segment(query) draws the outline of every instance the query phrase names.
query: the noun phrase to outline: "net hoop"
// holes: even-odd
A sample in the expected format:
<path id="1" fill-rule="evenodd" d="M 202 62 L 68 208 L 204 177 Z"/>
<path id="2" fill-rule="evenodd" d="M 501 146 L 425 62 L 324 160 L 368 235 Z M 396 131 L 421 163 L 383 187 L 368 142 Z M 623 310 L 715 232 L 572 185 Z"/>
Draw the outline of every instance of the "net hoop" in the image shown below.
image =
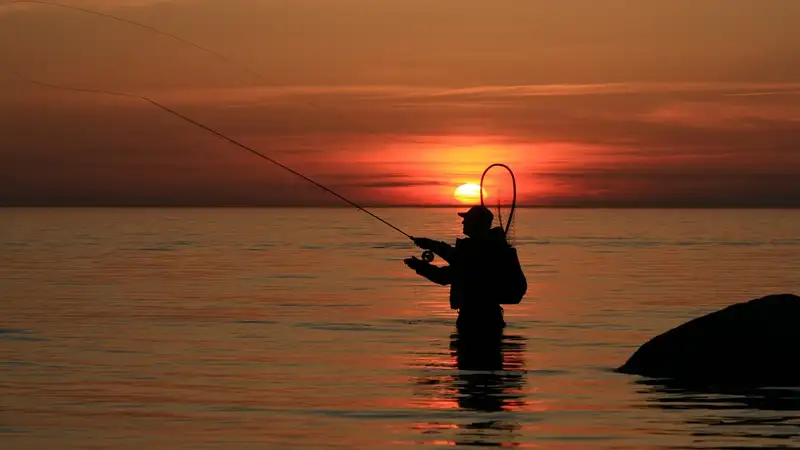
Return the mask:
<path id="1" fill-rule="evenodd" d="M 501 167 L 506 169 L 511 176 L 513 188 L 513 197 L 511 207 L 506 226 L 503 230 L 504 235 L 507 236 L 511 226 L 516 206 L 517 188 L 515 176 L 511 168 L 504 164 L 500 163 L 496 163 L 487 167 L 484 171 L 481 177 L 480 188 L 480 198 L 482 207 L 486 207 L 484 199 L 484 181 L 487 174 L 493 167 Z"/>

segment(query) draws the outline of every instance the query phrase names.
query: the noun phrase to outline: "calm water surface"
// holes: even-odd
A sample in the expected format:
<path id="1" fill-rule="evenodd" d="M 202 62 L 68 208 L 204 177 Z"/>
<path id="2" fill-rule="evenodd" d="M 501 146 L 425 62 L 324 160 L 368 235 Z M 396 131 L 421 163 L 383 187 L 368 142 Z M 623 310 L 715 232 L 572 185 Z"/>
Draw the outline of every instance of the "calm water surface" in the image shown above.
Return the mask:
<path id="1" fill-rule="evenodd" d="M 0 209 L 0 446 L 4 449 L 125 449 L 406 448 L 469 445 L 559 449 L 800 448 L 800 392 L 770 390 L 750 392 L 692 392 L 613 372 L 645 340 L 688 319 L 733 303 L 773 293 L 796 292 L 800 276 L 800 211 L 672 210 L 520 210 L 515 237 L 531 287 L 523 304 L 505 308 L 509 326 L 503 340 L 478 347 L 461 344 L 454 335 L 454 314 L 448 309 L 447 289 L 430 284 L 403 266 L 402 259 L 418 252 L 398 233 L 356 210 L 340 209 Z M 459 218 L 449 209 L 388 209 L 375 211 L 410 233 L 453 241 L 460 231 Z"/>

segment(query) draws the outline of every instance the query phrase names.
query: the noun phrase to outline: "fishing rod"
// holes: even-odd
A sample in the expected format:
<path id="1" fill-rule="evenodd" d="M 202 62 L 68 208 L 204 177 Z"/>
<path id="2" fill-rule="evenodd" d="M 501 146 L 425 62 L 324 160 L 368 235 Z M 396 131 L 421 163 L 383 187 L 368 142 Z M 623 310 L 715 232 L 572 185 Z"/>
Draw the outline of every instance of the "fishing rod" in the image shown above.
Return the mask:
<path id="1" fill-rule="evenodd" d="M 49 88 L 77 92 L 102 94 L 143 100 L 189 123 L 199 127 L 220 138 L 280 167 L 309 182 L 373 217 L 412 240 L 413 237 L 401 229 L 349 199 L 292 168 L 210 127 L 172 109 L 146 96 L 121 92 L 65 86 L 42 82 L 25 76 L 12 68 L 11 71 L 20 78 L 39 86 Z M 5 5 L 24 3 L 47 5 L 81 12 L 118 21 L 151 31 L 212 55 L 223 61 L 266 81 L 262 75 L 216 52 L 186 40 L 174 34 L 162 31 L 152 26 L 98 11 L 59 3 L 41 0 L 14 0 Z M 318 107 L 315 103 L 305 102 L 310 105 Z"/>
<path id="2" fill-rule="evenodd" d="M 184 115 L 148 97 L 134 94 L 102 90 L 70 87 L 41 82 L 24 76 L 16 70 L 11 69 L 17 76 L 27 81 L 40 86 L 50 88 L 69 91 L 101 94 L 139 99 L 143 100 L 179 118 L 203 129 L 214 135 L 282 168 L 296 175 L 362 211 L 399 232 L 413 241 L 413 237 L 399 228 L 354 202 L 286 165 L 206 125 Z"/>
<path id="3" fill-rule="evenodd" d="M 44 87 L 69 91 L 110 95 L 144 100 L 160 109 L 202 129 L 292 173 L 364 212 L 402 234 L 413 241 L 414 237 L 358 204 L 292 168 L 210 127 L 180 113 L 148 97 L 134 94 L 95 89 L 79 88 L 46 83 L 24 76 L 18 71 L 11 69 L 17 76 L 31 83 Z M 8 6 L 14 4 L 38 4 L 72 10 L 120 22 L 147 30 L 209 54 L 224 62 L 248 73 L 258 78 L 262 81 L 267 81 L 266 77 L 255 71 L 217 52 L 192 42 L 174 34 L 163 31 L 153 26 L 110 14 L 90 9 L 44 0 L 13 0 L 2 6 Z M 509 167 L 502 164 L 493 164 L 487 168 L 481 179 L 481 188 L 486 173 L 495 166 L 503 166 L 510 172 L 513 180 L 515 176 Z M 508 233 L 515 206 L 513 205 L 505 231 L 503 232 Z M 305 103 L 316 108 L 321 108 L 315 103 L 306 101 Z M 427 143 L 419 140 L 403 139 L 408 142 Z M 516 201 L 516 185 L 514 181 L 514 205 Z M 481 189 L 481 204 L 484 205 L 483 194 L 483 189 Z M 432 255 L 424 254 L 424 259 L 429 260 Z"/>

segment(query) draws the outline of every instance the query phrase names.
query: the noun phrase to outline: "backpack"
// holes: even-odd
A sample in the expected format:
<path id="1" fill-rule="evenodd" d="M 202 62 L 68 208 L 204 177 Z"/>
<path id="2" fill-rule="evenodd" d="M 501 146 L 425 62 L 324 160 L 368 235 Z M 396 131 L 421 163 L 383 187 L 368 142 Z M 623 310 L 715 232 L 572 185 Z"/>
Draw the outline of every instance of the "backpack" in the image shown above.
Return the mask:
<path id="1" fill-rule="evenodd" d="M 490 302 L 502 305 L 515 305 L 521 302 L 527 290 L 527 280 L 522 270 L 516 249 L 505 242 L 499 243 L 482 248 L 477 246 L 469 239 L 459 239 L 456 243 L 456 249 L 458 257 L 453 266 L 457 275 L 451 287 L 451 308 L 456 309 L 463 307 L 464 300 L 471 304 L 476 303 Z"/>
<path id="2" fill-rule="evenodd" d="M 514 305 L 521 303 L 527 291 L 527 281 L 519 260 L 517 250 L 511 246 L 505 248 L 497 262 L 498 266 L 498 271 L 496 272 L 497 300 L 499 304 Z"/>

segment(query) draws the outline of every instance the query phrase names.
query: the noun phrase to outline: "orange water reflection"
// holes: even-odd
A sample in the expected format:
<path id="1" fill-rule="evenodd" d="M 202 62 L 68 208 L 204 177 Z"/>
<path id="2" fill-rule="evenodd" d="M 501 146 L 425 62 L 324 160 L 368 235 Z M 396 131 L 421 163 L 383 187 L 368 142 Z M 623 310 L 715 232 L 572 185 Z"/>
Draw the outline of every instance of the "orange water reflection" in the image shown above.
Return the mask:
<path id="1" fill-rule="evenodd" d="M 433 352 L 417 355 L 413 365 L 423 369 L 424 374 L 412 378 L 415 396 L 412 406 L 437 411 L 447 410 L 483 414 L 488 413 L 519 412 L 528 407 L 525 397 L 525 338 L 514 335 L 472 338 L 452 333 L 447 352 Z M 412 428 L 426 437 L 426 442 L 448 442 L 452 444 L 473 444 L 503 446 L 515 446 L 514 437 L 523 428 L 515 421 L 497 417 L 480 417 L 481 420 L 472 420 L 475 416 L 470 414 L 468 422 L 442 421 L 415 423 Z M 454 433 L 458 436 L 453 440 L 427 439 L 432 435 L 447 435 Z"/>

